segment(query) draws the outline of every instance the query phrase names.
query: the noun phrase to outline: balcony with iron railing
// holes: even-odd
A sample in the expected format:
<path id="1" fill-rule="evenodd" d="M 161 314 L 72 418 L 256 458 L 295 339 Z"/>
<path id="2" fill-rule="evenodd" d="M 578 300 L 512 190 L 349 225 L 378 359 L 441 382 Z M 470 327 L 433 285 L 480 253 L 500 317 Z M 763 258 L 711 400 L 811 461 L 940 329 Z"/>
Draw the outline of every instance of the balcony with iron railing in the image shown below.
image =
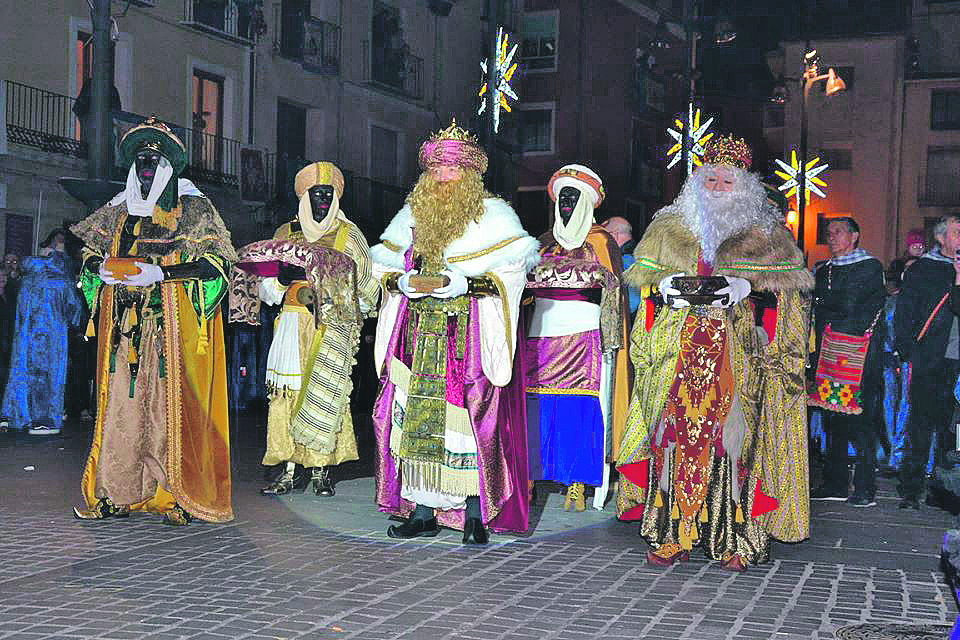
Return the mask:
<path id="1" fill-rule="evenodd" d="M 960 206 L 960 181 L 955 173 L 945 172 L 943 173 L 923 173 L 919 174 L 918 197 L 918 205 L 923 206 Z"/>
<path id="2" fill-rule="evenodd" d="M 245 44 L 251 44 L 255 39 L 257 7 L 251 2 L 238 2 L 234 0 L 183 0 L 183 24 L 214 35 Z"/>
<path id="3" fill-rule="evenodd" d="M 305 70 L 324 74 L 338 74 L 340 67 L 340 26 L 311 17 L 304 21 L 284 26 L 275 45 L 284 57 L 301 63 Z"/>
<path id="4" fill-rule="evenodd" d="M 84 159 L 87 153 L 84 127 L 73 112 L 74 98 L 7 80 L 4 85 L 6 132 L 7 142 L 48 152 Z M 234 187 L 239 186 L 241 172 L 240 159 L 241 145 L 239 141 L 168 123 L 172 130 L 183 142 L 187 150 L 188 164 L 183 176 L 210 184 Z M 147 118 L 143 115 L 121 111 L 112 113 L 113 139 L 115 146 L 126 131 Z"/>
<path id="5" fill-rule="evenodd" d="M 370 42 L 363 40 L 361 48 L 361 56 L 363 63 L 362 81 L 372 86 L 416 100 L 423 100 L 423 59 L 410 53 L 406 48 L 389 48 L 371 47 Z"/>

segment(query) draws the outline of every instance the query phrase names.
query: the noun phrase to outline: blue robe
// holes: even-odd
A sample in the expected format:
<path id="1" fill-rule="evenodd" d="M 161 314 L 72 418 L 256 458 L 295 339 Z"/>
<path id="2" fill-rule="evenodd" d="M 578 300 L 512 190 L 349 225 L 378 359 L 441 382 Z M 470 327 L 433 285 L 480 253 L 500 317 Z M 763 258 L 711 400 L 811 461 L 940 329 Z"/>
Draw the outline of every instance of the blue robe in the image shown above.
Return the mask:
<path id="1" fill-rule="evenodd" d="M 84 306 L 69 270 L 68 260 L 63 253 L 55 251 L 48 257 L 27 257 L 22 262 L 22 278 L 18 299 L 8 383 L 4 392 L 1 414 L 8 419 L 10 428 L 24 429 L 32 425 L 42 424 L 49 427 L 62 428 L 67 361 L 68 326 L 80 327 L 84 317 Z"/>

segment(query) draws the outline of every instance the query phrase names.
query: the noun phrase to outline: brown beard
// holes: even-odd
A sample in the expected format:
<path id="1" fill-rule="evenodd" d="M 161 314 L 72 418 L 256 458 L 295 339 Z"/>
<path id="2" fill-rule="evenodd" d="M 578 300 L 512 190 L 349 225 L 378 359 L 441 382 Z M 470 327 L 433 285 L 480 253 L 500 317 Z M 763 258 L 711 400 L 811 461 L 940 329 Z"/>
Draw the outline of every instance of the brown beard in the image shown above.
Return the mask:
<path id="1" fill-rule="evenodd" d="M 483 213 L 483 199 L 490 195 L 485 191 L 480 174 L 471 170 L 464 170 L 461 179 L 441 183 L 435 180 L 429 172 L 422 173 L 407 200 L 411 208 L 415 225 L 414 254 L 422 256 L 428 269 L 438 270 L 443 267 L 442 253 L 453 241 L 462 236 L 470 222 L 479 219 Z"/>

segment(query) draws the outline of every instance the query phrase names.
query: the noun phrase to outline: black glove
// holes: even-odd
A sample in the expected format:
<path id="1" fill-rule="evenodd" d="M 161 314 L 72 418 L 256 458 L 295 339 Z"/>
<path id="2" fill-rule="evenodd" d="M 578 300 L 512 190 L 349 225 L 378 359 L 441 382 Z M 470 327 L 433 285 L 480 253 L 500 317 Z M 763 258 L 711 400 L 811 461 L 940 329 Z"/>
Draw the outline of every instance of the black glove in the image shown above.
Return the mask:
<path id="1" fill-rule="evenodd" d="M 289 286 L 294 280 L 306 280 L 305 270 L 301 267 L 283 262 L 280 264 L 277 278 L 279 283 L 284 286 Z"/>

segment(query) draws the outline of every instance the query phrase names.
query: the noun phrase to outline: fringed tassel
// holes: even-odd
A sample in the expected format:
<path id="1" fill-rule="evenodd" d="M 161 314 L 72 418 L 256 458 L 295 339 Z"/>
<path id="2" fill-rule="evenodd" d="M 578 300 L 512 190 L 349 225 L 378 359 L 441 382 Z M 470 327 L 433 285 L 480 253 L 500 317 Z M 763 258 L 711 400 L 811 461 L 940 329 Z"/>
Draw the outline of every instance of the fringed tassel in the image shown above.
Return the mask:
<path id="1" fill-rule="evenodd" d="M 677 503 L 675 502 L 674 502 L 671 509 L 671 518 L 675 520 L 679 519 L 680 515 Z"/>
<path id="2" fill-rule="evenodd" d="M 708 522 L 708 516 L 706 504 L 704 504 L 699 513 L 699 521 L 703 523 Z"/>
<path id="3" fill-rule="evenodd" d="M 735 518 L 735 522 L 738 524 L 742 524 L 745 522 L 743 513 L 740 505 L 737 505 L 736 509 Z"/>
<path id="4" fill-rule="evenodd" d="M 682 549 L 689 551 L 693 548 L 693 543 L 699 539 L 699 532 L 694 522 L 682 522 L 679 527 L 679 543 Z"/>
<path id="5" fill-rule="evenodd" d="M 663 508 L 664 504 L 662 493 L 659 489 L 655 489 L 656 493 L 655 498 L 654 507 L 659 508 Z"/>

